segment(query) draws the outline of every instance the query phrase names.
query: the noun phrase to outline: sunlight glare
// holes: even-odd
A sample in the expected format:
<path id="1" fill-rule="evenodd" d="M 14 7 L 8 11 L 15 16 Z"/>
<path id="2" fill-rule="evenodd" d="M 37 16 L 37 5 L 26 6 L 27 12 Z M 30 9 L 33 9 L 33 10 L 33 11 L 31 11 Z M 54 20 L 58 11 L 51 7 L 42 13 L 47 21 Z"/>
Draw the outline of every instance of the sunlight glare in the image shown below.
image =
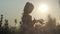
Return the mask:
<path id="1" fill-rule="evenodd" d="M 43 13 L 47 11 L 48 10 L 48 6 L 44 4 L 43 4 L 39 6 L 39 10 Z"/>

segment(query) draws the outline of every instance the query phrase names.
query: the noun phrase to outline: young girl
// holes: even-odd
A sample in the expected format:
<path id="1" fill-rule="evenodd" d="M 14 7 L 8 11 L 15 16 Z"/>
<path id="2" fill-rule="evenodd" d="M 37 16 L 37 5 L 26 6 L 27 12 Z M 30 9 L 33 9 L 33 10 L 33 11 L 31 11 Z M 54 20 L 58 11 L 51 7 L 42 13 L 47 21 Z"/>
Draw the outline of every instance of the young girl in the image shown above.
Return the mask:
<path id="1" fill-rule="evenodd" d="M 27 2 L 24 8 L 24 11 L 22 19 L 23 24 L 28 25 L 32 25 L 32 17 L 29 15 L 32 11 L 34 7 L 31 3 Z"/>
<path id="2" fill-rule="evenodd" d="M 23 34 L 32 34 L 30 33 L 29 33 L 29 32 L 29 31 L 32 32 L 32 31 L 30 31 L 31 30 L 32 30 L 32 28 L 34 24 L 34 22 L 32 20 L 32 16 L 28 15 L 33 11 L 34 7 L 32 3 L 27 2 L 24 8 L 24 14 L 23 12 L 22 22 L 23 24 L 21 26 L 21 33 Z"/>

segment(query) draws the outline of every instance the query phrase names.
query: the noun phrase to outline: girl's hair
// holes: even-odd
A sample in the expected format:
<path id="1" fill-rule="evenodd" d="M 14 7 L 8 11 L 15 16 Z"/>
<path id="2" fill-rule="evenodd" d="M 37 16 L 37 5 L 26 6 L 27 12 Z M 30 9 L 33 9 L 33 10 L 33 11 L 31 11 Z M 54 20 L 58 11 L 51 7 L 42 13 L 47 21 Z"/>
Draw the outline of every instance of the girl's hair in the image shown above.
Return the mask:
<path id="1" fill-rule="evenodd" d="M 34 8 L 33 4 L 28 2 L 27 2 L 24 8 L 24 14 L 28 14 L 31 13 Z"/>

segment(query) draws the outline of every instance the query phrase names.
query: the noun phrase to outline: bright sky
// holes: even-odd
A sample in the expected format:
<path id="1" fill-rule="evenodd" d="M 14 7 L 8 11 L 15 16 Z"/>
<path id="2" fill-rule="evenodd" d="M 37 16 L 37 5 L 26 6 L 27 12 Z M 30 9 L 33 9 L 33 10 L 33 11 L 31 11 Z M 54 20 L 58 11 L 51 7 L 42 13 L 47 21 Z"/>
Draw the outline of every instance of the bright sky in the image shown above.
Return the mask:
<path id="1" fill-rule="evenodd" d="M 12 22 L 14 22 L 15 17 L 19 22 L 21 20 L 22 12 L 23 14 L 23 9 L 26 3 L 27 2 L 31 2 L 34 6 L 35 7 L 32 13 L 31 12 L 32 17 L 36 18 L 37 19 L 46 18 L 47 16 L 47 14 L 51 14 L 53 18 L 54 16 L 57 20 L 58 22 L 60 19 L 60 13 L 59 4 L 59 0 L 0 0 L 0 14 L 3 14 L 4 16 L 4 20 L 5 18 L 8 19 L 10 24 L 12 24 Z M 41 12 L 37 9 L 40 7 L 38 6 L 42 4 L 46 4 L 48 7 L 48 11 L 46 13 L 42 13 L 41 15 Z"/>

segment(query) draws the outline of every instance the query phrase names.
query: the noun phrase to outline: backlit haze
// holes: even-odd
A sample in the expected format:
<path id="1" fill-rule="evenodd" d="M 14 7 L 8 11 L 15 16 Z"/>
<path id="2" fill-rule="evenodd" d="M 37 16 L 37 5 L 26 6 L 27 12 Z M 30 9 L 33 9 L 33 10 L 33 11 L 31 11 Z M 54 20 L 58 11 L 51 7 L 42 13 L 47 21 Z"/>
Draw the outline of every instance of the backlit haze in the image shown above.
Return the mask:
<path id="1" fill-rule="evenodd" d="M 29 2 L 33 4 L 34 5 L 34 9 L 32 13 L 31 14 L 32 18 L 33 16 L 33 20 L 34 18 L 37 19 L 42 19 L 40 18 L 45 19 L 47 19 L 47 15 L 50 14 L 51 14 L 52 17 L 57 19 L 57 22 L 60 22 L 60 11 L 59 4 L 59 0 L 0 0 L 0 15 L 3 14 L 4 16 L 4 20 L 5 18 L 8 19 L 10 25 L 13 24 L 12 27 L 14 25 L 13 22 L 14 24 L 14 19 L 17 19 L 19 24 L 19 21 L 21 21 L 21 19 L 23 12 L 24 7 L 27 1 L 28 2 Z"/>

